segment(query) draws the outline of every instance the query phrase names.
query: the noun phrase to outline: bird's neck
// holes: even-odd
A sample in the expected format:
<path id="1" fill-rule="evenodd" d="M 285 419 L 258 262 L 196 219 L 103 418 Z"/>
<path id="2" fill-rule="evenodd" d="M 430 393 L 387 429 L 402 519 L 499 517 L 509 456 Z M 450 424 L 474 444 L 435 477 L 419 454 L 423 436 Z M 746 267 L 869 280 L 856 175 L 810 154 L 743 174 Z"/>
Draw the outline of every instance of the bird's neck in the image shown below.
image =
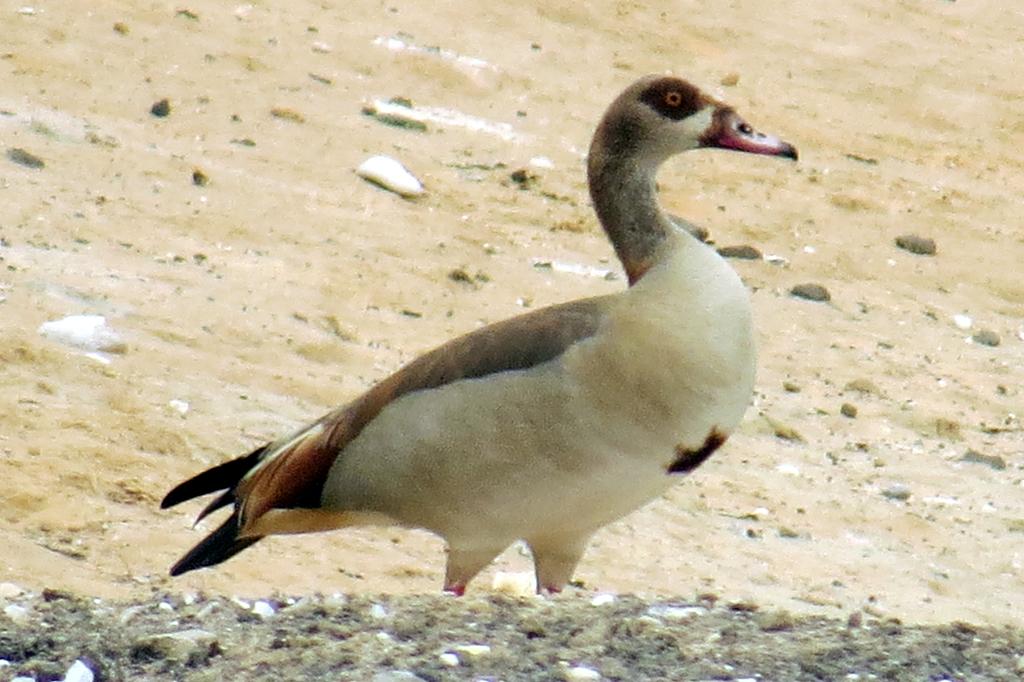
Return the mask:
<path id="1" fill-rule="evenodd" d="M 658 163 L 654 161 L 645 161 L 632 155 L 592 148 L 588 163 L 588 175 L 592 200 L 600 222 L 626 271 L 631 286 L 662 258 L 667 236 L 678 230 L 662 211 L 658 203 L 655 179 Z"/>

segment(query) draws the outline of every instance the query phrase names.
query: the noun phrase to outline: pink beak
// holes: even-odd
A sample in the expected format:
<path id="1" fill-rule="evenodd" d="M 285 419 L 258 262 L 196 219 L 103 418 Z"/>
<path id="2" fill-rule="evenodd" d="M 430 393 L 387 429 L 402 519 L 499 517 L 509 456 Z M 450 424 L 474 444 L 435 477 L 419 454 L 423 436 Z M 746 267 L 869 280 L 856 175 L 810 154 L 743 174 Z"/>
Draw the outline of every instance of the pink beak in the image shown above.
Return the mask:
<path id="1" fill-rule="evenodd" d="M 777 137 L 756 131 L 731 109 L 722 107 L 715 114 L 713 124 L 702 140 L 702 146 L 726 149 L 750 153 L 783 157 L 797 160 L 798 153 L 795 147 Z"/>

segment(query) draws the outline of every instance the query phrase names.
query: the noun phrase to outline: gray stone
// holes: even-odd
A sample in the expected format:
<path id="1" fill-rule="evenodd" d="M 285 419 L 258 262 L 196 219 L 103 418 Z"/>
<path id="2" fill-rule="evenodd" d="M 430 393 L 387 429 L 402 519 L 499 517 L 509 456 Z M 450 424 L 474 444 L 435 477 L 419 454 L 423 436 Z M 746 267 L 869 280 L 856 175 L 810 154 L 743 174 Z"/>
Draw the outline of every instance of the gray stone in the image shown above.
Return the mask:
<path id="1" fill-rule="evenodd" d="M 131 654 L 133 658 L 165 659 L 190 665 L 202 663 L 220 651 L 216 636 L 211 632 L 200 629 L 190 629 L 183 631 L 144 636 L 137 639 L 132 645 Z"/>
<path id="2" fill-rule="evenodd" d="M 811 283 L 806 283 L 793 286 L 790 291 L 790 294 L 796 297 L 819 302 L 826 302 L 832 300 L 829 291 L 822 285 Z"/>

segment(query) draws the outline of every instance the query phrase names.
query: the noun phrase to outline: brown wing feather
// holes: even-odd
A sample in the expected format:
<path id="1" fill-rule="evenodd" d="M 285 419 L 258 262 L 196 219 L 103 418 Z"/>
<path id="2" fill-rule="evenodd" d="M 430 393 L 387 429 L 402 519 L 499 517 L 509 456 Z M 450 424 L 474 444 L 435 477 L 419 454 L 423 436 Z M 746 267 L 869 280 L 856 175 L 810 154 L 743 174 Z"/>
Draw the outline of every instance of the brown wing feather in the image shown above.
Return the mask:
<path id="1" fill-rule="evenodd" d="M 608 297 L 598 297 L 549 307 L 494 324 L 456 338 L 418 358 L 382 381 L 351 403 L 330 413 L 300 432 L 230 462 L 201 473 L 176 487 L 164 500 L 164 507 L 220 490 L 226 490 L 203 514 L 233 502 L 237 505 L 237 536 L 244 537 L 254 521 L 271 509 L 317 508 L 329 470 L 344 449 L 389 403 L 410 392 L 434 388 L 464 379 L 481 377 L 501 372 L 526 369 L 554 359 L 574 344 L 594 334 L 603 320 Z M 204 558 L 190 556 L 189 567 L 212 564 L 203 564 Z"/>
<path id="2" fill-rule="evenodd" d="M 574 343 L 593 334 L 602 318 L 602 298 L 593 298 L 554 306 L 487 326 L 459 337 L 425 354 L 382 381 L 350 404 L 328 415 L 297 436 L 269 450 L 266 458 L 238 486 L 236 495 L 242 501 L 241 524 L 243 529 L 268 510 L 276 508 L 318 507 L 328 472 L 338 455 L 389 403 L 410 392 L 434 388 L 464 379 L 529 368 L 553 359 Z"/>

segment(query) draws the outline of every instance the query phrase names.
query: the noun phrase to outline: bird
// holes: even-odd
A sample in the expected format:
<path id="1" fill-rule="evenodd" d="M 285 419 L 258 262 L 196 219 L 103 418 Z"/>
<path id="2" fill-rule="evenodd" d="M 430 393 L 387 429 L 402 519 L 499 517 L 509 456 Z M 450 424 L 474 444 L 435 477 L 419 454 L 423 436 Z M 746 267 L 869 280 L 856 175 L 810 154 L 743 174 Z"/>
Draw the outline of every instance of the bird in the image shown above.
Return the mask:
<path id="1" fill-rule="evenodd" d="M 593 208 L 629 280 L 624 290 L 538 309 L 468 332 L 420 356 L 352 400 L 296 432 L 202 472 L 174 487 L 161 502 L 162 509 L 217 492 L 195 521 L 227 506 L 231 515 L 171 567 L 172 576 L 221 563 L 267 536 L 371 525 L 422 528 L 440 536 L 446 543 L 445 591 L 461 596 L 470 582 L 511 544 L 521 540 L 531 549 L 537 592 L 555 594 L 569 584 L 594 532 L 660 496 L 714 453 L 737 427 L 753 396 L 756 356 L 750 298 L 741 278 L 717 253 L 660 209 L 656 173 L 667 159 L 683 152 L 712 148 L 797 160 L 795 146 L 754 129 L 730 106 L 676 75 L 647 75 L 628 86 L 612 102 L 597 125 L 587 157 L 587 176 Z"/>

